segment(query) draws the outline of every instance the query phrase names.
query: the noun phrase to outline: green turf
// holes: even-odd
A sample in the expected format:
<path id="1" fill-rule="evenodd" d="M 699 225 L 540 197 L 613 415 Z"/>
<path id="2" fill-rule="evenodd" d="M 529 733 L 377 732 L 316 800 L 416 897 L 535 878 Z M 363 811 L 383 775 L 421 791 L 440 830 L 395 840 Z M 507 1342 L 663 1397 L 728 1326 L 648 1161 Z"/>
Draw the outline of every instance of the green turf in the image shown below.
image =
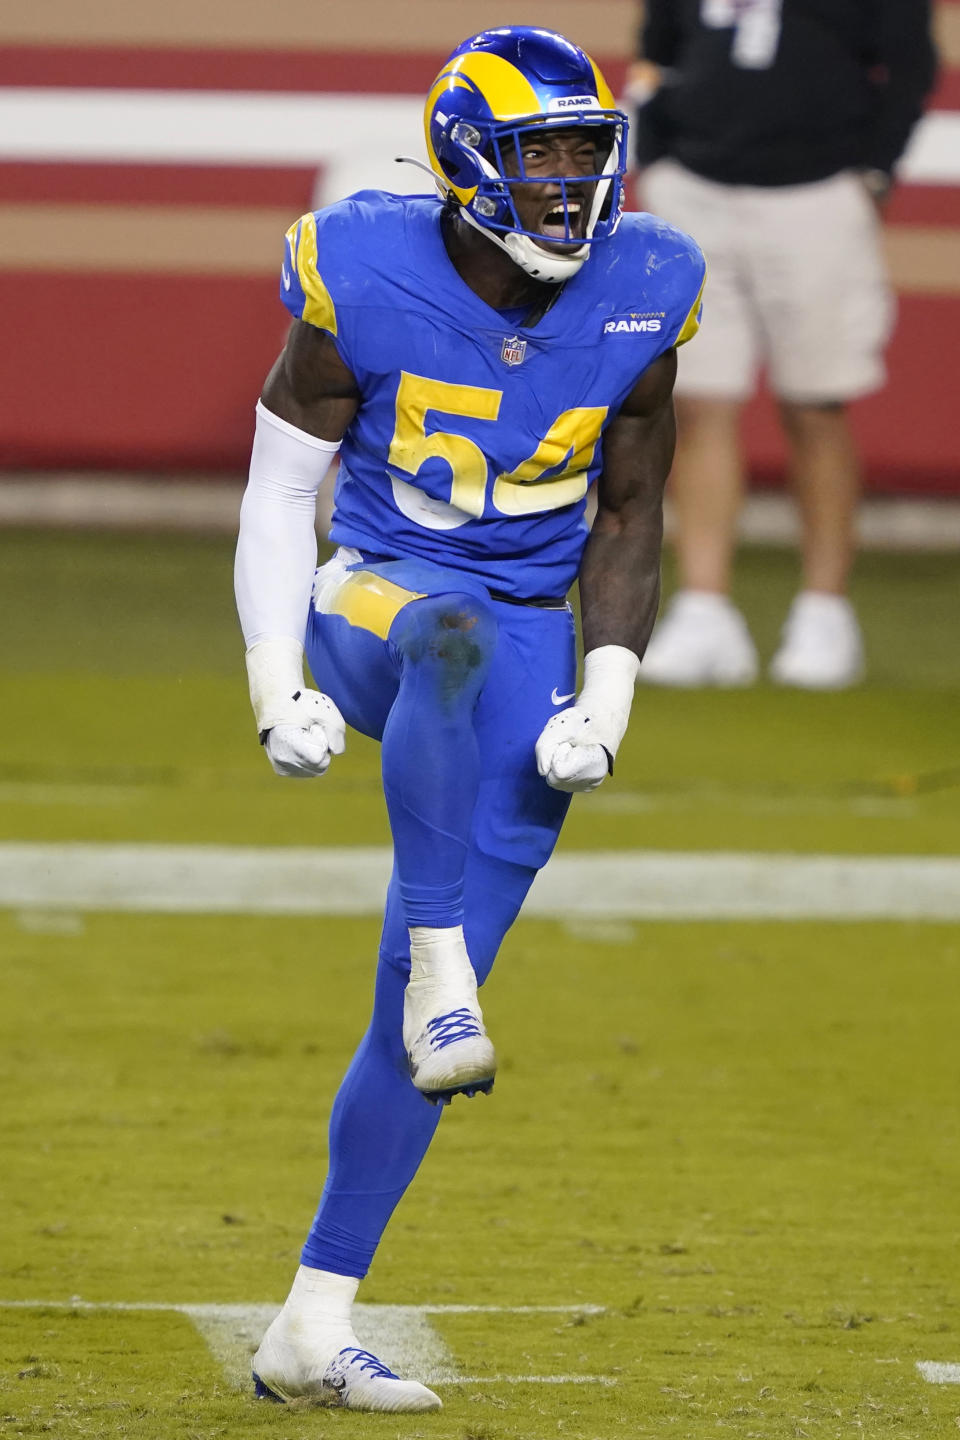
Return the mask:
<path id="1" fill-rule="evenodd" d="M 601 1304 L 603 1316 L 441 1317 L 434 1320 L 463 1373 L 595 1374 L 617 1380 L 613 1388 L 483 1384 L 444 1389 L 444 1415 L 408 1421 L 278 1414 L 229 1389 L 187 1319 L 169 1314 L 0 1310 L 8 1433 L 29 1434 L 48 1422 L 63 1435 L 307 1436 L 336 1422 L 339 1435 L 546 1437 L 761 1435 L 942 1435 L 955 1432 L 960 1393 L 921 1381 L 916 1360 L 960 1360 L 956 1197 L 960 1183 L 960 1057 L 954 1040 L 960 942 L 955 926 L 653 925 L 593 935 L 587 986 L 583 936 L 557 925 L 522 921 L 508 943 L 485 1006 L 504 1064 L 493 1098 L 453 1107 L 369 1277 L 365 1299 L 398 1303 Z M 2 1019 L 3 1087 L 19 1096 L 3 1123 L 5 1240 L 0 1292 L 6 1299 L 242 1302 L 283 1298 L 323 1172 L 325 1104 L 364 1020 L 376 926 L 371 922 L 90 916 L 79 933 L 41 933 L 8 915 L 0 921 L 10 997 Z"/>
<path id="2" fill-rule="evenodd" d="M 503 1064 L 494 1097 L 453 1106 L 364 1288 L 373 1303 L 602 1304 L 604 1314 L 434 1318 L 462 1374 L 596 1374 L 616 1384 L 446 1386 L 442 1415 L 402 1419 L 270 1408 L 232 1389 L 187 1316 L 168 1312 L 0 1308 L 0 1434 L 207 1440 L 222 1436 L 482 1440 L 747 1437 L 946 1436 L 960 1425 L 960 1387 L 926 1385 L 915 1361 L 960 1362 L 958 926 L 725 924 L 568 927 L 521 921 L 508 940 L 484 1004 Z M 282 1299 L 322 1180 L 328 1100 L 368 1013 L 375 921 L 0 913 L 0 1080 L 7 1100 L 0 1118 L 0 1299 L 236 1303 Z M 294 844 L 383 843 L 386 835 L 375 747 L 352 736 L 348 753 L 318 785 L 284 785 L 272 778 L 253 736 L 229 591 L 230 546 L 225 540 L 0 533 L 4 747 L 0 763 L 0 838 Z M 855 582 L 871 655 L 870 682 L 848 695 L 641 693 L 613 784 L 575 804 L 563 842 L 568 849 L 606 846 L 960 854 L 959 594 L 952 557 L 864 556 Z M 742 600 L 768 657 L 796 575 L 784 552 L 749 551 L 738 572 Z"/>

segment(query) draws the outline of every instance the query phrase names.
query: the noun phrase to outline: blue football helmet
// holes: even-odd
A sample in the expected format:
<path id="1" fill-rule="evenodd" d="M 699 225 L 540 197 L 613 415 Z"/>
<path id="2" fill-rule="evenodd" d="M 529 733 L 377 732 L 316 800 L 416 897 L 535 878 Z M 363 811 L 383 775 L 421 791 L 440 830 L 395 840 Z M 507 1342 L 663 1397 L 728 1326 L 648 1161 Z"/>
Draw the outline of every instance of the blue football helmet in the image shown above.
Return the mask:
<path id="1" fill-rule="evenodd" d="M 627 151 L 627 116 L 619 110 L 599 69 L 584 51 L 555 32 L 537 27 L 515 26 L 485 30 L 463 42 L 451 55 L 429 91 L 424 111 L 427 154 L 441 194 L 456 198 L 461 216 L 502 248 L 532 277 L 558 283 L 575 273 L 589 256 L 591 245 L 612 235 L 621 218 Z M 521 135 L 544 126 L 554 129 L 589 128 L 597 132 L 598 146 L 607 153 L 596 174 L 577 177 L 577 184 L 593 181 L 595 188 L 583 240 L 567 253 L 545 251 L 538 242 L 578 241 L 567 198 L 571 177 L 527 176 L 523 165 Z M 564 236 L 524 230 L 512 194 L 513 186 L 531 181 L 559 186 Z M 504 161 L 506 151 L 514 153 L 520 174 L 508 177 Z"/>

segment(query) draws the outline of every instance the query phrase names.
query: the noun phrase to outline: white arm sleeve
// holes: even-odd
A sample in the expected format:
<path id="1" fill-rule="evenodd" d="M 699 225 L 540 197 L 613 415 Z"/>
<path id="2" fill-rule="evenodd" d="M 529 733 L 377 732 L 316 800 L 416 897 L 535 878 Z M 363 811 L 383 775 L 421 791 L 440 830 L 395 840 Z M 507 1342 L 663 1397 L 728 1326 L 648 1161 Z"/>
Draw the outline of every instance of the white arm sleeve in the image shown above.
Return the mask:
<path id="1" fill-rule="evenodd" d="M 317 491 L 340 444 L 314 437 L 272 414 L 259 401 L 248 483 L 242 502 L 235 565 L 235 593 L 240 622 L 248 649 L 264 639 L 287 636 L 302 645 L 317 557 L 315 524 Z"/>

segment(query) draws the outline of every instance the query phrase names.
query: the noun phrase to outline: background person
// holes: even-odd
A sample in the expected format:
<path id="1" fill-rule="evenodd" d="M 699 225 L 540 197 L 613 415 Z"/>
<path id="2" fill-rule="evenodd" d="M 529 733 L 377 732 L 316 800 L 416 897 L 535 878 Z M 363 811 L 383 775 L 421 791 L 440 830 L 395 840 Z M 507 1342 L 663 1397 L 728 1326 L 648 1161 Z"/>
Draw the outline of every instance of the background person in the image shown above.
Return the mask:
<path id="1" fill-rule="evenodd" d="M 845 591 L 854 551 L 859 468 L 845 404 L 880 387 L 884 380 L 883 353 L 894 311 L 880 249 L 879 211 L 936 71 L 927 0 L 647 0 L 632 82 L 653 96 L 638 108 L 637 143 L 644 206 L 696 235 L 708 259 L 708 302 L 702 337 L 680 360 L 677 387 L 678 445 L 672 480 L 680 586 L 651 639 L 639 676 L 649 682 L 670 685 L 749 685 L 758 675 L 757 654 L 745 620 L 729 598 L 737 520 L 746 485 L 739 422 L 762 363 L 779 404 L 802 531 L 802 588 L 792 604 L 769 675 L 780 684 L 835 689 L 858 681 L 864 666 L 860 628 Z"/>

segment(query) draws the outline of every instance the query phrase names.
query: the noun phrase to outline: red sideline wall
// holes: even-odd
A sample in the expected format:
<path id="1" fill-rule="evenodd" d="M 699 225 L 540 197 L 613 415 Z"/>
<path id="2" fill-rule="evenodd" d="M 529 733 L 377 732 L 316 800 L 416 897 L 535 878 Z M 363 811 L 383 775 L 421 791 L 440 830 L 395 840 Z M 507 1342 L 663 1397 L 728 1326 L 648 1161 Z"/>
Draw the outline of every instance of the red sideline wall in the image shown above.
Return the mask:
<path id="1" fill-rule="evenodd" d="M 0 465 L 8 469 L 243 470 L 248 452 L 254 398 L 283 338 L 287 320 L 277 297 L 276 272 L 282 230 L 310 204 L 316 181 L 314 168 L 0 159 L 0 303 L 5 321 L 0 357 Z M 271 36 L 260 35 L 262 6 L 235 0 L 229 36 L 219 34 L 223 13 L 211 3 L 169 0 L 160 16 L 142 0 L 130 0 L 120 18 L 79 17 L 69 0 L 49 0 L 38 20 L 0 21 L 0 86 L 106 89 L 421 93 L 452 43 L 482 23 L 502 23 L 511 7 L 417 0 L 401 7 L 379 2 L 347 6 L 280 0 L 270 9 Z M 855 406 L 855 422 L 873 491 L 960 495 L 960 458 L 955 421 L 960 321 L 960 188 L 911 185 L 900 187 L 890 211 L 889 244 L 900 307 L 887 391 Z M 589 8 L 559 0 L 527 1 L 525 19 L 566 27 L 593 50 L 619 86 L 636 11 L 631 0 L 598 0 Z M 782 446 L 770 401 L 761 396 L 749 411 L 747 437 L 752 471 L 760 483 L 777 483 L 782 473 Z M 944 0 L 938 17 L 945 67 L 935 106 L 960 110 L 960 2 Z M 325 34 L 335 49 L 317 50 L 316 35 Z"/>

